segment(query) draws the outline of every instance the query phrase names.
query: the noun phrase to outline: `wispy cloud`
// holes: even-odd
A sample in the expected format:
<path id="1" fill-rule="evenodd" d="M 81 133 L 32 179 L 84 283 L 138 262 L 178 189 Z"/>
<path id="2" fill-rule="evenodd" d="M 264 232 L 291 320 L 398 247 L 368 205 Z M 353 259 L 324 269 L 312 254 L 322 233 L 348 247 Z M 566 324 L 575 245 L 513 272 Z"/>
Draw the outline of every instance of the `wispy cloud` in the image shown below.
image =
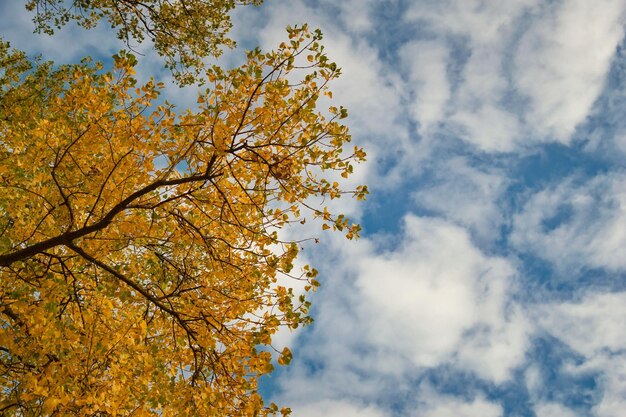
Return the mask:
<path id="1" fill-rule="evenodd" d="M 626 4 L 620 0 L 607 0 L 591 3 L 584 0 L 548 3 L 534 9 L 532 13 L 532 22 L 522 37 L 515 58 L 515 81 L 520 93 L 530 99 L 526 120 L 537 134 L 548 139 L 568 143 L 575 128 L 586 118 L 604 83 L 614 51 L 624 35 Z"/>
<path id="2" fill-rule="evenodd" d="M 327 400 L 305 404 L 297 406 L 297 413 L 298 417 L 317 417 L 321 416 L 332 417 L 349 417 L 353 416 L 366 417 L 386 417 L 391 415 L 388 413 L 372 405 L 366 405 L 354 404 L 345 400 L 337 400 L 333 401 Z"/>
<path id="3" fill-rule="evenodd" d="M 547 403 L 540 403 L 535 406 L 535 412 L 537 417 L 577 417 L 578 415 L 572 410 L 558 403 L 549 402 Z"/>
<path id="4" fill-rule="evenodd" d="M 448 114 L 436 113 L 440 122 L 448 121 L 458 125 L 465 140 L 488 152 L 508 152 L 535 141 L 557 141 L 569 143 L 575 129 L 587 116 L 602 87 L 617 45 L 623 37 L 624 14 L 626 6 L 619 0 L 607 0 L 600 4 L 578 1 L 545 3 L 532 0 L 509 2 L 451 1 L 434 3 L 414 3 L 407 14 L 407 19 L 429 29 L 438 39 L 465 38 L 469 55 L 467 61 L 463 63 Z M 430 89 L 438 88 L 438 97 L 445 96 L 446 88 L 430 75 Z M 429 117 L 428 122 L 433 123 L 432 110 L 426 109 L 418 118 Z"/>
<path id="5" fill-rule="evenodd" d="M 529 251 L 551 262 L 562 272 L 575 273 L 582 268 L 605 268 L 612 271 L 622 271 L 626 266 L 626 258 L 617 255 L 626 244 L 626 177 L 621 171 L 586 180 L 577 184 L 573 178 L 565 179 L 562 183 L 551 186 L 533 195 L 514 219 L 511 243 L 523 251 Z"/>
<path id="6" fill-rule="evenodd" d="M 482 150 L 490 152 L 510 152 L 517 146 L 523 131 L 518 119 L 518 115 L 510 111 L 503 103 L 508 87 L 508 83 L 504 69 L 506 61 L 509 57 L 508 49 L 516 32 L 519 16 L 535 3 L 531 1 L 509 2 L 451 1 L 414 3 L 407 12 L 406 18 L 416 25 L 423 25 L 430 29 L 440 39 L 452 39 L 458 37 L 465 39 L 468 58 L 462 63 L 455 83 L 454 100 L 447 118 L 440 121 L 447 121 L 460 127 L 452 131 Z M 460 58 L 452 56 L 452 60 Z"/>
<path id="7" fill-rule="evenodd" d="M 570 368 L 570 372 L 577 373 L 600 371 L 603 394 L 599 402 L 594 408 L 595 415 L 605 417 L 620 415 L 626 406 L 626 383 L 624 379 L 626 372 L 626 331 L 623 324 L 626 319 L 626 293 L 591 293 L 579 301 L 550 304 L 538 308 L 537 313 L 539 325 L 585 357 L 583 362 Z M 553 405 L 548 407 L 559 407 Z"/>
<path id="8" fill-rule="evenodd" d="M 419 395 L 420 400 L 417 410 L 411 415 L 417 417 L 501 417 L 503 413 L 502 405 L 488 401 L 482 397 L 478 396 L 470 400 L 464 400 L 453 396 L 440 394 L 426 383 L 420 388 Z"/>
<path id="9" fill-rule="evenodd" d="M 450 52 L 443 41 L 424 41 L 416 40 L 403 45 L 399 51 L 409 85 L 412 94 L 411 115 L 420 125 L 420 132 L 424 134 L 445 116 L 446 105 L 451 95 L 451 89 L 447 74 L 447 66 Z"/>

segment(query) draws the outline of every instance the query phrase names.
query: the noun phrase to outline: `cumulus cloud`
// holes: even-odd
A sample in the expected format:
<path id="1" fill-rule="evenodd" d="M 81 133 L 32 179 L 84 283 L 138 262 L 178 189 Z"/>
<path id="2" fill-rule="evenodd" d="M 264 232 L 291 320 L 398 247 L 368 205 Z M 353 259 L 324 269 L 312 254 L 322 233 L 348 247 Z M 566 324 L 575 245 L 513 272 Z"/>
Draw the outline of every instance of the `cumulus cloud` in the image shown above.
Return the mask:
<path id="1" fill-rule="evenodd" d="M 490 152 L 509 152 L 515 149 L 519 134 L 520 127 L 517 118 L 510 113 L 491 104 L 483 104 L 475 109 L 466 109 L 460 110 L 453 115 L 452 120 L 456 123 L 460 124 L 461 128 L 460 136 L 465 140 L 478 146 L 482 150 Z"/>
<path id="2" fill-rule="evenodd" d="M 626 175 L 622 173 L 613 173 L 593 178 L 578 185 L 571 179 L 541 191 L 532 196 L 522 210 L 514 219 L 511 243 L 524 251 L 528 251 L 553 263 L 557 269 L 563 272 L 572 272 L 584 267 L 606 268 L 611 271 L 622 271 L 626 266 L 626 258 L 618 255 L 626 244 Z"/>
<path id="3" fill-rule="evenodd" d="M 522 364 L 528 343 L 529 324 L 518 307 L 512 303 L 510 297 L 516 274 L 514 269 L 505 259 L 486 255 L 475 246 L 464 229 L 441 219 L 420 217 L 410 215 L 405 218 L 404 234 L 397 246 L 381 251 L 374 241 L 364 238 L 355 245 L 347 246 L 338 241 L 321 266 L 328 274 L 319 298 L 315 300 L 319 308 L 314 331 L 305 338 L 314 344 L 301 340 L 298 346 L 301 359 L 280 382 L 282 400 L 290 403 L 302 397 L 335 400 L 345 397 L 384 401 L 401 392 L 415 392 L 408 377 L 418 375 L 427 369 L 448 364 L 494 383 L 501 383 L 510 378 L 511 371 Z M 476 413 L 492 409 L 478 402 L 455 406 L 459 412 Z M 433 402 L 429 412 L 434 416 L 446 411 Z M 317 363 L 312 369 L 306 363 Z"/>
<path id="4" fill-rule="evenodd" d="M 405 358 L 416 367 L 430 367 L 450 361 L 478 373 L 481 377 L 499 382 L 508 378 L 508 372 L 522 360 L 526 345 L 526 324 L 521 314 L 507 310 L 508 293 L 515 272 L 509 263 L 503 259 L 484 255 L 474 246 L 465 230 L 441 220 L 409 216 L 405 219 L 406 237 L 401 246 L 395 251 L 363 259 L 359 264 L 359 277 L 356 285 L 365 298 L 360 306 L 360 313 L 369 324 L 366 330 L 374 346 Z M 485 361 L 484 358 L 498 356 L 498 361 Z"/>

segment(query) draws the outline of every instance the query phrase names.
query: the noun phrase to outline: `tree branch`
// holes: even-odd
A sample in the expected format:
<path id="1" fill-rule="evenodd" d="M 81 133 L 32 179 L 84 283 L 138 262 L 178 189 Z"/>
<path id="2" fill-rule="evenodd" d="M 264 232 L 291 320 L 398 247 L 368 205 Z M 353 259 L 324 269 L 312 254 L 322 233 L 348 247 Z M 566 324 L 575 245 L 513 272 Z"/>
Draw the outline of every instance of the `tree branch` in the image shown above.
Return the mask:
<path id="1" fill-rule="evenodd" d="M 159 299 L 151 294 L 145 289 L 124 275 L 87 253 L 81 248 L 69 242 L 66 246 L 89 262 L 106 271 L 139 293 L 159 309 L 173 317 L 184 330 L 191 339 L 195 340 L 195 332 L 191 329 L 186 321 L 182 318 L 178 312 L 162 303 Z"/>
<path id="2" fill-rule="evenodd" d="M 164 179 L 160 179 L 136 191 L 117 204 L 103 217 L 97 222 L 73 231 L 70 231 L 41 242 L 36 243 L 8 254 L 0 255 L 0 267 L 5 267 L 10 265 L 15 262 L 29 258 L 37 254 L 59 245 L 69 245 L 76 239 L 103 229 L 109 225 L 118 214 L 127 209 L 134 202 L 140 198 L 162 187 L 180 185 L 194 182 L 205 181 L 209 181 L 220 175 L 211 172 L 216 158 L 212 158 L 209 162 L 207 169 L 203 174 L 197 174 L 186 177 L 168 180 Z"/>

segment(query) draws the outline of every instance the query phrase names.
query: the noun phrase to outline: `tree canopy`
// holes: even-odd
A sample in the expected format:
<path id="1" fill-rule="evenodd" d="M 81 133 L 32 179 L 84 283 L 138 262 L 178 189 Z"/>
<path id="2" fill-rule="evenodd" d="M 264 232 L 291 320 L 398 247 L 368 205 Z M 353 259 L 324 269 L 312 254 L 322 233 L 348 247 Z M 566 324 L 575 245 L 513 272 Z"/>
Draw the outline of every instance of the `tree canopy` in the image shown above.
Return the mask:
<path id="1" fill-rule="evenodd" d="M 159 98 L 164 86 L 154 79 L 140 86 L 135 77 L 136 56 L 123 51 L 114 56 L 114 67 L 108 70 L 87 58 L 78 64 L 57 66 L 33 60 L 5 43 L 0 44 L 0 383 L 0 412 L 8 416 L 123 416 L 205 416 L 266 415 L 278 412 L 278 406 L 264 403 L 257 390 L 258 377 L 272 371 L 272 337 L 282 325 L 292 329 L 310 322 L 308 301 L 285 284 L 283 277 L 306 281 L 307 292 L 318 285 L 315 268 L 294 271 L 298 242 L 281 240 L 280 228 L 315 216 L 327 228 L 342 230 L 349 239 L 357 236 L 360 227 L 312 202 L 315 197 L 336 198 L 346 193 L 332 175 L 347 177 L 366 154 L 356 146 L 347 153 L 350 137 L 341 120 L 347 115 L 344 108 L 317 109 L 319 97 L 332 97 L 327 84 L 340 74 L 338 67 L 324 56 L 320 31 L 311 31 L 305 26 L 288 29 L 288 39 L 272 52 L 249 51 L 246 63 L 236 69 L 204 68 L 206 90 L 198 94 L 198 108 L 181 111 Z M 73 2 L 84 10 L 98 10 L 106 17 L 116 4 L 148 8 L 153 3 L 164 7 L 169 2 L 95 1 Z M 171 2 L 178 5 L 233 6 L 233 1 L 190 1 Z M 279 353 L 278 364 L 288 364 L 292 354 L 287 347 Z M 366 196 L 366 186 L 348 192 L 359 200 Z M 122 33 L 136 36 L 135 29 L 122 22 Z"/>
<path id="2" fill-rule="evenodd" d="M 165 58 L 166 65 L 173 73 L 178 82 L 184 85 L 198 81 L 204 68 L 204 58 L 220 55 L 223 47 L 233 47 L 234 43 L 227 35 L 232 25 L 229 12 L 239 5 L 260 5 L 262 0 L 85 0 L 27 0 L 26 7 L 35 13 L 34 21 L 37 31 L 52 35 L 55 29 L 60 28 L 70 22 L 75 22 L 87 29 L 95 27 L 103 18 L 116 30 L 118 38 L 122 40 L 131 48 L 135 46 L 133 42 L 150 41 L 158 53 Z"/>

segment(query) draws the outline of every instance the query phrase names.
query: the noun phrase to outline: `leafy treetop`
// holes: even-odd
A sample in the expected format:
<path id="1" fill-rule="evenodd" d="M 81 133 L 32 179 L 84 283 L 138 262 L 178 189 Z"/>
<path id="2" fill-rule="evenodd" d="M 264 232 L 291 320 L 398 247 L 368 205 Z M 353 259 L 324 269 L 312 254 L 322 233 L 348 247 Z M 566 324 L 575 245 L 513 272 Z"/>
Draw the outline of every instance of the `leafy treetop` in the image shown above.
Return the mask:
<path id="1" fill-rule="evenodd" d="M 134 77 L 135 56 L 123 52 L 115 56 L 115 68 L 107 72 L 89 61 L 55 68 L 47 63 L 33 63 L 3 42 L 0 46 L 0 411 L 5 416 L 260 416 L 279 412 L 276 404 L 265 405 L 257 391 L 257 377 L 272 371 L 272 335 L 282 326 L 293 328 L 309 322 L 308 301 L 280 282 L 281 275 L 308 282 L 306 290 L 315 289 L 317 271 L 307 266 L 301 273 L 292 272 L 298 242 L 280 240 L 278 231 L 289 223 L 302 221 L 307 214 L 320 218 L 324 227 L 343 230 L 350 239 L 358 234 L 359 226 L 310 204 L 313 197 L 338 198 L 343 192 L 328 173 L 351 174 L 353 161 L 362 161 L 366 155 L 358 148 L 346 153 L 350 136 L 341 121 L 346 110 L 332 107 L 322 115 L 315 106 L 320 96 L 330 94 L 327 84 L 339 75 L 339 69 L 325 57 L 319 34 L 304 27 L 288 29 L 289 39 L 273 52 L 250 51 L 245 65 L 228 71 L 213 66 L 205 74 L 210 87 L 198 97 L 199 109 L 178 114 L 170 104 L 155 104 L 163 85 L 153 81 L 139 86 Z M 291 354 L 287 348 L 280 353 L 279 364 L 288 364 Z M 350 194 L 363 199 L 368 189 L 361 187 Z M 111 3 L 92 1 L 81 5 Z"/>
<path id="2" fill-rule="evenodd" d="M 35 12 L 34 21 L 39 32 L 52 34 L 55 28 L 60 28 L 72 20 L 88 29 L 97 25 L 100 20 L 105 19 L 112 27 L 117 29 L 117 36 L 130 47 L 133 40 L 140 42 L 146 38 L 152 42 L 156 51 L 165 58 L 166 67 L 172 71 L 177 81 L 182 85 L 190 84 L 196 81 L 202 81 L 204 65 L 203 60 L 211 56 L 220 56 L 222 46 L 233 47 L 235 43 L 226 36 L 232 25 L 229 12 L 239 5 L 260 5 L 263 0 L 70 0 L 27 0 L 26 8 Z"/>

